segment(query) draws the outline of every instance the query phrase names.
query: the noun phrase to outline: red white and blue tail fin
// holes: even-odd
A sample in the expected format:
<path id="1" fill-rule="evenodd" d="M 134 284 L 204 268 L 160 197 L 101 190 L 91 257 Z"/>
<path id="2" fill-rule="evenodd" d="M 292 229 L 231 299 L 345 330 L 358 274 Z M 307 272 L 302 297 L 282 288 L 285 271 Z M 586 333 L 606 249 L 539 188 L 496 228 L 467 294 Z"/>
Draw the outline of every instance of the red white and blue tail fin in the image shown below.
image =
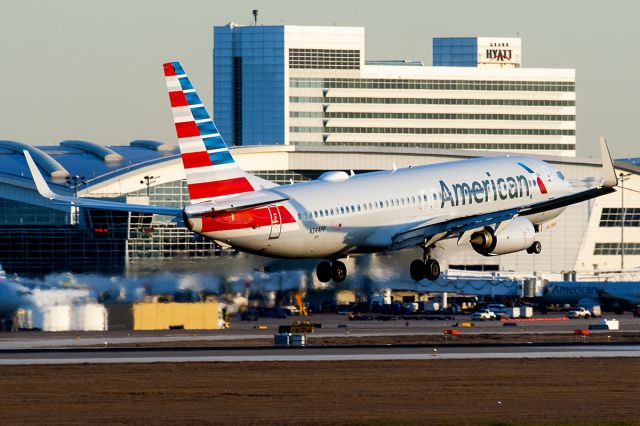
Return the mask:
<path id="1" fill-rule="evenodd" d="M 163 65 L 171 105 L 191 202 L 195 203 L 224 198 L 250 192 L 256 189 L 250 181 L 251 176 L 245 172 L 237 165 L 208 113 L 179 62 L 171 62 Z"/>

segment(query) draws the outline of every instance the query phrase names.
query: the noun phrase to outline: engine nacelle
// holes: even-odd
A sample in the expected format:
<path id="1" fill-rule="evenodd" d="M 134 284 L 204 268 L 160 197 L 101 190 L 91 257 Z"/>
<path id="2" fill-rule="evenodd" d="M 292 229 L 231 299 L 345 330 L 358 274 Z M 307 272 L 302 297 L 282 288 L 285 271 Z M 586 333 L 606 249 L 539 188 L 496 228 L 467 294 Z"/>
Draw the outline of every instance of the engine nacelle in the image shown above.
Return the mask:
<path id="1" fill-rule="evenodd" d="M 471 235 L 470 242 L 475 251 L 486 256 L 500 255 L 517 252 L 528 248 L 535 242 L 535 231 L 534 226 L 530 220 L 521 217 L 515 219 L 505 227 L 496 233 L 490 228 L 486 228 Z"/>

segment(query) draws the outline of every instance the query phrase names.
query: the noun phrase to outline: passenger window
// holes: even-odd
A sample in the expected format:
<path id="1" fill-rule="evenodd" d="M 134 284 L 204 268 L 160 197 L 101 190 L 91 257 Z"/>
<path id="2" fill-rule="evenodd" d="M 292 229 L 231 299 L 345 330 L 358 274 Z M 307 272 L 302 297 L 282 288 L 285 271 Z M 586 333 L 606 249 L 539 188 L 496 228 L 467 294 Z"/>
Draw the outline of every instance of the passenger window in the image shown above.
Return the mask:
<path id="1" fill-rule="evenodd" d="M 324 211 L 320 210 L 320 217 L 323 217 L 323 212 Z"/>
<path id="2" fill-rule="evenodd" d="M 345 213 L 345 211 L 343 207 L 340 207 L 340 213 L 343 214 Z"/>
<path id="3" fill-rule="evenodd" d="M 334 210 L 332 209 L 330 209 L 330 215 L 333 216 L 334 214 Z"/>
<path id="4" fill-rule="evenodd" d="M 361 210 L 361 205 L 358 204 L 357 207 L 357 211 L 360 212 Z"/>

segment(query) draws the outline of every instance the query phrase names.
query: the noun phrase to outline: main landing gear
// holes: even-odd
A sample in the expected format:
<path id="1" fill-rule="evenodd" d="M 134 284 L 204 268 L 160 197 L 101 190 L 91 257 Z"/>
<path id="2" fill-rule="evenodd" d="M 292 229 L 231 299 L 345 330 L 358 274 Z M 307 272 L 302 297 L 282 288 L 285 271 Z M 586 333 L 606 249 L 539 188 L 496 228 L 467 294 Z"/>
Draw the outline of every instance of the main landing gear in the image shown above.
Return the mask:
<path id="1" fill-rule="evenodd" d="M 425 278 L 426 278 L 432 281 L 437 280 L 440 274 L 440 266 L 437 260 L 430 258 L 429 253 L 429 248 L 424 247 L 423 250 L 423 259 L 417 259 L 412 262 L 410 266 L 410 272 L 411 278 L 416 281 L 420 281 Z"/>
<path id="2" fill-rule="evenodd" d="M 542 246 L 540 242 L 538 241 L 534 241 L 534 242 L 530 247 L 526 249 L 526 252 L 529 254 L 540 254 L 542 250 Z"/>
<path id="3" fill-rule="evenodd" d="M 323 282 L 328 282 L 332 280 L 337 283 L 343 282 L 346 278 L 347 274 L 347 270 L 346 265 L 342 262 L 334 259 L 331 263 L 327 261 L 323 261 L 318 264 L 316 270 L 316 275 L 319 281 Z"/>

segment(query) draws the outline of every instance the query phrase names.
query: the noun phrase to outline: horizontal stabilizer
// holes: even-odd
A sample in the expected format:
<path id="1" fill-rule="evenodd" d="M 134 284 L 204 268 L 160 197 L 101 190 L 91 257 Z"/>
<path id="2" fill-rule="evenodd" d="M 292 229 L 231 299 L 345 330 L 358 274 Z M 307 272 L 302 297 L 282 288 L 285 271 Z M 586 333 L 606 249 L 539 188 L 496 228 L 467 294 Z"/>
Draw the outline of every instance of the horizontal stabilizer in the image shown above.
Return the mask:
<path id="1" fill-rule="evenodd" d="M 137 213 L 160 214 L 174 216 L 182 214 L 182 209 L 180 208 L 133 204 L 85 198 L 72 197 L 60 195 L 51 190 L 28 151 L 24 150 L 23 152 L 36 187 L 40 195 L 52 201 L 56 201 L 55 204 L 72 205 L 80 207 L 132 212 Z"/>
<path id="2" fill-rule="evenodd" d="M 270 191 L 255 191 L 235 197 L 217 200 L 213 200 L 186 206 L 184 211 L 186 215 L 193 217 L 216 211 L 232 211 L 241 209 L 266 205 L 288 200 L 289 198 Z"/>

